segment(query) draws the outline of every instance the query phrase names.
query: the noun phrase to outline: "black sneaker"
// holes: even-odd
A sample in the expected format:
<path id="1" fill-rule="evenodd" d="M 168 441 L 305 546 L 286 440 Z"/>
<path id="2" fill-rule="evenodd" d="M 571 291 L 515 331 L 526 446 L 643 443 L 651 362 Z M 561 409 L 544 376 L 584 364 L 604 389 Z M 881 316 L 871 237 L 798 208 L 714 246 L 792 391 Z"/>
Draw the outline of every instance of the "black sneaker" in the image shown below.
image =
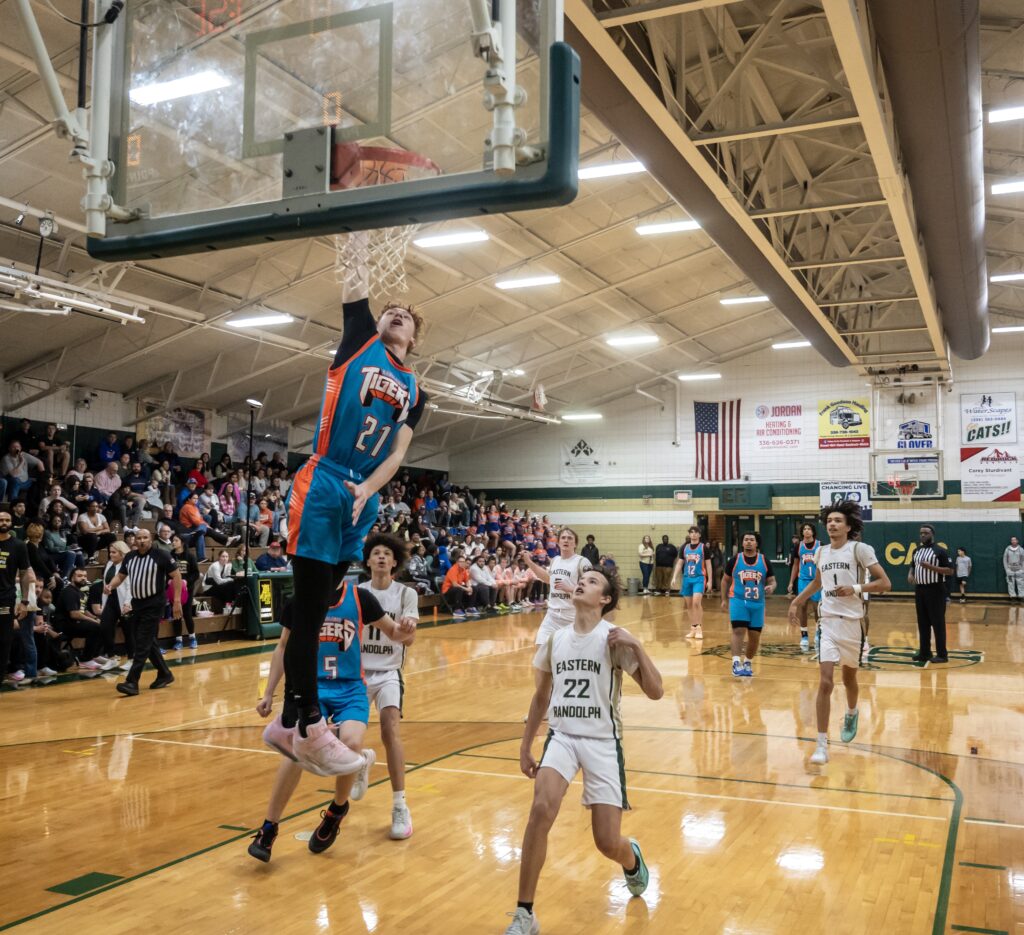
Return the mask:
<path id="1" fill-rule="evenodd" d="M 170 685 L 175 681 L 174 677 L 169 671 L 165 676 L 158 676 L 150 686 L 150 689 L 160 689 Z"/>
<path id="2" fill-rule="evenodd" d="M 278 832 L 278 825 L 274 823 L 265 823 L 255 834 L 252 842 L 248 848 L 249 855 L 263 862 L 269 862 L 271 857 L 271 850 Z"/>
<path id="3" fill-rule="evenodd" d="M 339 832 L 341 822 L 348 812 L 350 803 L 346 802 L 341 811 L 336 813 L 330 809 L 325 810 L 321 812 L 322 821 L 313 834 L 308 843 L 309 849 L 312 853 L 322 853 L 332 846 Z"/>
<path id="4" fill-rule="evenodd" d="M 931 658 L 931 662 L 938 663 L 948 663 L 949 660 L 948 655 L 936 655 Z"/>
<path id="5" fill-rule="evenodd" d="M 125 681 L 127 682 L 118 683 L 115 687 L 118 692 L 124 695 L 131 696 L 137 696 L 139 693 L 139 689 L 137 684 Z"/>

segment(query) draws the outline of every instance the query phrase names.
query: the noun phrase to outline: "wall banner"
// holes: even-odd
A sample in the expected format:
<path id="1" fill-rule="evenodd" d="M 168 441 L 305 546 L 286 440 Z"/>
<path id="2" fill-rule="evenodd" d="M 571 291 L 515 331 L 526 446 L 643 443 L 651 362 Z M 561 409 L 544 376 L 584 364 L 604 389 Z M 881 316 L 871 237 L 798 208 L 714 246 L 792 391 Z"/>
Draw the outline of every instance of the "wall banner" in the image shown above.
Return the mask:
<path id="1" fill-rule="evenodd" d="M 817 409 L 818 415 L 818 449 L 853 448 L 871 448 L 870 401 L 864 397 L 855 399 L 819 400 Z"/>
<path id="2" fill-rule="evenodd" d="M 868 482 L 840 481 L 820 481 L 819 486 L 819 499 L 821 508 L 825 508 L 837 503 L 849 500 L 859 503 L 861 508 L 861 516 L 863 520 L 868 521 L 872 520 L 872 507 Z"/>
<path id="3" fill-rule="evenodd" d="M 561 449 L 560 476 L 563 481 L 570 483 L 590 483 L 603 479 L 605 473 L 603 461 L 599 457 L 595 446 L 581 438 L 573 443 L 561 443 Z"/>
<path id="4" fill-rule="evenodd" d="M 755 430 L 756 447 L 760 451 L 794 450 L 801 447 L 803 439 L 803 405 L 799 403 L 766 403 L 755 406 L 756 425 Z"/>
<path id="5" fill-rule="evenodd" d="M 974 447 L 962 447 L 960 477 L 962 502 L 1020 502 L 1020 465 L 1016 448 Z"/>
<path id="6" fill-rule="evenodd" d="M 976 446 L 980 444 L 1014 445 L 1018 442 L 1015 392 L 1002 393 L 961 394 L 961 446 Z"/>

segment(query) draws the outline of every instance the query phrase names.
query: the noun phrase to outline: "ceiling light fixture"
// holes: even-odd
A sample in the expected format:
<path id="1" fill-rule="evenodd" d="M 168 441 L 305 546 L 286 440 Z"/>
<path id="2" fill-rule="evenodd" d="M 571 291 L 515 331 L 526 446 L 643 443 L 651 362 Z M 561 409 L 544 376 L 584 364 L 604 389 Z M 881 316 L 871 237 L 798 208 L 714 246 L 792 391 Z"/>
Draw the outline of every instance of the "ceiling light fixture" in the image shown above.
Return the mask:
<path id="1" fill-rule="evenodd" d="M 634 230 L 638 235 L 646 236 L 686 231 L 700 230 L 700 226 L 698 222 L 691 220 L 679 220 L 679 221 L 645 224 L 638 225 Z"/>
<path id="2" fill-rule="evenodd" d="M 679 374 L 677 377 L 678 380 L 686 382 L 691 381 L 716 380 L 723 378 L 720 372 L 705 372 L 704 373 L 684 374 Z"/>
<path id="3" fill-rule="evenodd" d="M 1024 326 L 1002 326 L 1000 327 L 992 327 L 992 333 L 1005 333 L 1024 332 Z"/>
<path id="4" fill-rule="evenodd" d="M 582 180 L 619 176 L 640 173 L 646 171 L 645 167 L 640 161 L 629 161 L 584 167 L 578 170 L 578 178 Z"/>
<path id="5" fill-rule="evenodd" d="M 75 311 L 110 316 L 122 322 L 145 323 L 145 319 L 139 313 L 141 307 L 124 301 L 108 294 L 100 293 L 13 267 L 0 266 L 0 298 L 10 300 L 18 310 L 43 314 L 65 314 L 70 311 Z M 126 305 L 127 309 L 113 307 L 119 303 Z"/>
<path id="6" fill-rule="evenodd" d="M 773 349 L 779 350 L 788 349 L 802 348 L 811 346 L 811 342 L 807 341 L 792 341 L 790 342 L 784 342 L 774 343 L 771 345 Z"/>
<path id="7" fill-rule="evenodd" d="M 143 107 L 181 98 L 205 93 L 227 87 L 232 83 L 227 77 L 213 70 L 207 70 L 185 77 L 141 86 L 130 90 L 129 94 L 131 102 Z"/>
<path id="8" fill-rule="evenodd" d="M 264 404 L 260 401 L 256 399 L 252 398 L 247 398 L 245 401 L 251 408 L 256 409 L 262 409 Z"/>
<path id="9" fill-rule="evenodd" d="M 996 109 L 989 111 L 988 118 L 989 123 L 1000 123 L 1020 119 L 1024 119 L 1024 107 L 1019 105 Z"/>
<path id="10" fill-rule="evenodd" d="M 990 282 L 995 283 L 1020 281 L 1024 280 L 1024 272 L 1016 272 L 1018 273 L 999 274 L 990 276 Z"/>
<path id="11" fill-rule="evenodd" d="M 489 241 L 489 235 L 486 231 L 480 230 L 453 232 L 445 234 L 430 235 L 413 240 L 415 246 L 421 248 L 434 248 Z"/>
<path id="12" fill-rule="evenodd" d="M 757 295 L 753 296 L 737 297 L 724 298 L 720 299 L 720 304 L 724 306 L 764 303 L 769 301 L 768 297 L 764 295 Z"/>
<path id="13" fill-rule="evenodd" d="M 583 412 L 579 413 L 566 413 L 561 416 L 564 421 L 597 421 L 603 419 L 603 415 L 601 413 L 589 412 Z"/>
<path id="14" fill-rule="evenodd" d="M 639 335 L 630 335 L 615 337 L 609 337 L 605 339 L 607 344 L 612 347 L 629 347 L 655 344 L 659 343 L 660 339 L 657 335 L 651 334 L 641 334 Z"/>
<path id="15" fill-rule="evenodd" d="M 994 195 L 1016 193 L 1024 191 L 1024 179 L 1018 179 L 1005 182 L 992 184 L 990 191 Z"/>
<path id="16" fill-rule="evenodd" d="M 225 324 L 234 328 L 263 327 L 271 325 L 286 324 L 294 321 L 293 316 L 287 313 L 274 312 L 226 321 Z"/>
<path id="17" fill-rule="evenodd" d="M 558 284 L 561 281 L 559 275 L 538 275 L 540 276 L 526 277 L 518 279 L 496 281 L 494 284 L 497 288 L 505 290 L 512 290 L 537 286 Z"/>

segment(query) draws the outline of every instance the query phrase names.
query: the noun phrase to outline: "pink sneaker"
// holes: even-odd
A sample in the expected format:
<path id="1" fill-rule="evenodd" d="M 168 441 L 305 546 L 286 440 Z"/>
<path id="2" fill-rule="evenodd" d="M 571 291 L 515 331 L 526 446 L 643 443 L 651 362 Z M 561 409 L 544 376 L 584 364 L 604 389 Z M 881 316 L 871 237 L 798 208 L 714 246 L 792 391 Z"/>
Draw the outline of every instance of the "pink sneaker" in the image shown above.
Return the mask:
<path id="1" fill-rule="evenodd" d="M 293 740 L 296 734 L 295 728 L 285 728 L 280 715 L 267 725 L 263 732 L 262 737 L 264 743 L 284 756 L 294 761 L 296 757 L 293 751 Z"/>
<path id="2" fill-rule="evenodd" d="M 353 751 L 340 741 L 331 730 L 325 719 L 321 719 L 307 727 L 307 736 L 303 738 L 297 729 L 293 735 L 292 748 L 296 760 L 306 770 L 322 776 L 347 775 L 358 772 L 366 762 L 362 755 Z"/>

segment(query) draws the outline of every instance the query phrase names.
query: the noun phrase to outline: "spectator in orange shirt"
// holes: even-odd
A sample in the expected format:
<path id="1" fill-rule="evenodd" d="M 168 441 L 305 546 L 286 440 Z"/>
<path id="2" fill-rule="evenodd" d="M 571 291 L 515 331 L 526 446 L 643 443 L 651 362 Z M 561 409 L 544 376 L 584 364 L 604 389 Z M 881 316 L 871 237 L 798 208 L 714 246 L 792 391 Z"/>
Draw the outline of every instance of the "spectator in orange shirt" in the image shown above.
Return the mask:
<path id="1" fill-rule="evenodd" d="M 205 561 L 206 557 L 205 537 L 209 537 L 219 543 L 230 547 L 240 541 L 240 536 L 228 536 L 220 530 L 211 527 L 204 522 L 198 507 L 198 494 L 193 490 L 182 505 L 179 514 L 179 522 L 191 536 L 191 543 L 195 549 L 198 560 Z"/>
<path id="2" fill-rule="evenodd" d="M 466 605 L 473 592 L 469 577 L 469 563 L 464 553 L 459 553 L 455 562 L 446 574 L 442 587 L 442 598 L 454 617 L 461 619 L 466 617 Z"/>

